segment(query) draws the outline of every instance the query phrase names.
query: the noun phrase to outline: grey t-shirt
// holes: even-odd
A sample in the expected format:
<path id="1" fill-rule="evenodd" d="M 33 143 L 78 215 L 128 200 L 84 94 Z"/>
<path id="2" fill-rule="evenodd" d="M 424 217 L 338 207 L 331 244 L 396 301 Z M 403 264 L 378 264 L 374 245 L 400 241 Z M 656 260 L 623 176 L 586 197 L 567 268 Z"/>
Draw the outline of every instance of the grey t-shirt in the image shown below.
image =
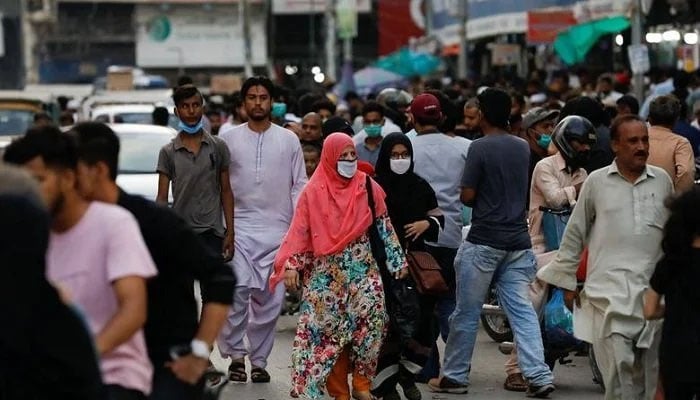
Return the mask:
<path id="1" fill-rule="evenodd" d="M 471 227 L 467 238 L 470 242 L 508 251 L 530 249 L 531 245 L 526 218 L 528 186 L 528 170 L 530 150 L 526 140 L 504 133 L 490 134 L 471 143 L 462 180 L 462 187 L 474 189 L 476 193 L 473 210 Z"/>
<path id="2" fill-rule="evenodd" d="M 462 241 L 462 204 L 460 200 L 460 183 L 467 161 L 471 141 L 460 137 L 453 137 L 437 132 L 418 135 L 411 139 L 414 152 L 414 172 L 428 182 L 435 192 L 439 207 L 445 218 L 444 229 L 439 233 L 438 243 L 427 243 L 434 246 L 453 248 L 459 248 Z"/>
<path id="3" fill-rule="evenodd" d="M 172 181 L 173 205 L 173 210 L 185 220 L 196 233 L 202 233 L 211 229 L 218 235 L 223 237 L 225 230 L 223 223 L 223 214 L 221 200 L 221 171 L 228 171 L 230 160 L 230 153 L 228 148 L 222 140 L 205 132 L 203 136 L 199 153 L 195 155 L 184 146 L 180 137 L 181 133 L 160 150 L 157 171 L 166 175 Z"/>

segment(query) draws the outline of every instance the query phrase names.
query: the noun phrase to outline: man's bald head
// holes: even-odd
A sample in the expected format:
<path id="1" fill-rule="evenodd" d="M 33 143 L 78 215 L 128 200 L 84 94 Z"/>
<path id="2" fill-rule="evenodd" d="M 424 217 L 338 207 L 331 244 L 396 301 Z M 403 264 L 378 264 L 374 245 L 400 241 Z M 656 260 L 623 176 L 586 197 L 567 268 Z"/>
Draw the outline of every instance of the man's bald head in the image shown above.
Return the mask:
<path id="1" fill-rule="evenodd" d="M 320 141 L 322 137 L 322 119 L 320 114 L 314 112 L 310 112 L 303 117 L 302 122 L 302 131 L 300 136 L 300 140 L 304 142 L 313 142 Z"/>

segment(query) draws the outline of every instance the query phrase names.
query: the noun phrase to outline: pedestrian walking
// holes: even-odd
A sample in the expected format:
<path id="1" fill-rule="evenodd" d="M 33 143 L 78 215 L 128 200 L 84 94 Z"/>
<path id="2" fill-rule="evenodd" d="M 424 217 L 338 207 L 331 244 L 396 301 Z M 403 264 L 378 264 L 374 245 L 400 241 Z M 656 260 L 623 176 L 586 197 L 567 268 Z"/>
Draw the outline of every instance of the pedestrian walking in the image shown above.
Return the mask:
<path id="1" fill-rule="evenodd" d="M 226 145 L 219 137 L 212 135 L 203 128 L 203 96 L 194 85 L 184 85 L 177 88 L 173 94 L 176 114 L 180 120 L 178 127 L 179 134 L 159 151 L 157 170 L 159 175 L 157 199 L 158 204 L 167 205 L 170 188 L 172 183 L 173 210 L 180 215 L 201 238 L 215 251 L 222 253 L 225 260 L 230 260 L 233 256 L 233 196 L 229 179 L 230 154 Z"/>
<path id="2" fill-rule="evenodd" d="M 438 206 L 436 195 L 431 186 L 423 179 L 414 173 L 413 148 L 410 139 L 402 133 L 391 133 L 383 141 L 377 163 L 377 181 L 385 191 L 388 214 L 404 251 L 425 251 L 424 240 L 436 241 L 444 223 L 444 217 Z M 417 315 L 415 320 L 395 321 L 408 326 L 394 326 L 390 324 L 387 337 L 379 357 L 378 374 L 372 385 L 374 395 L 385 400 L 401 399 L 395 387 L 400 384 L 407 399 L 412 400 L 420 400 L 421 394 L 415 384 L 415 375 L 424 366 L 433 343 L 432 325 L 434 302 L 434 298 L 427 298 L 422 301 L 424 311 Z M 416 332 L 409 340 L 402 336 L 402 332 Z M 387 304 L 391 301 L 387 296 Z"/>
<path id="3" fill-rule="evenodd" d="M 137 222 L 129 212 L 115 205 L 89 201 L 82 198 L 76 188 L 78 171 L 76 146 L 71 137 L 54 127 L 45 127 L 29 130 L 25 136 L 15 141 L 5 150 L 4 161 L 24 166 L 41 183 L 42 193 L 52 217 L 49 245 L 46 257 L 46 275 L 82 312 L 93 336 L 108 400 L 143 399 L 151 392 L 153 369 L 148 357 L 142 328 L 146 320 L 146 279 L 155 276 L 156 270 L 139 230 Z"/>
<path id="4" fill-rule="evenodd" d="M 584 245 L 589 248 L 586 279 L 574 311 L 574 336 L 591 344 L 604 380 L 607 400 L 618 399 L 652 399 L 656 391 L 658 373 L 657 350 L 660 331 L 658 323 L 645 323 L 642 298 L 657 261 L 662 257 L 662 230 L 668 215 L 663 201 L 673 193 L 673 183 L 666 172 L 647 163 L 649 151 L 649 137 L 646 124 L 637 116 L 625 115 L 615 119 L 611 127 L 612 146 L 616 157 L 612 164 L 590 174 L 583 186 L 576 205 L 569 220 L 555 260 L 538 271 L 537 278 L 569 291 L 567 298 L 572 301 L 577 289 L 576 275 Z"/>
<path id="5" fill-rule="evenodd" d="M 72 307 L 63 302 L 57 290 L 46 278 L 46 253 L 48 246 L 50 230 L 50 218 L 40 193 L 39 185 L 27 172 L 13 166 L 0 163 L 0 257 L 2 264 L 0 271 L 0 307 L 7 322 L 0 331 L 0 399 L 36 399 L 59 398 L 82 400 L 103 400 L 104 396 L 100 371 L 94 352 L 91 335 L 82 320 Z M 51 340 L 46 340 L 47 331 L 51 333 Z"/>
<path id="6" fill-rule="evenodd" d="M 519 364 L 528 383 L 527 395 L 531 397 L 547 397 L 554 389 L 551 372 L 544 360 L 544 353 L 538 319 L 527 293 L 527 286 L 534 279 L 536 263 L 527 229 L 526 202 L 528 187 L 527 175 L 530 149 L 526 141 L 506 132 L 511 105 L 510 95 L 500 89 L 486 89 L 478 97 L 483 114 L 481 126 L 485 136 L 471 144 L 463 174 L 461 199 L 464 204 L 473 208 L 472 224 L 466 242 L 461 246 L 456 261 L 456 308 L 450 317 L 449 334 L 446 345 L 442 377 L 429 380 L 429 387 L 436 392 L 467 393 L 472 357 L 483 303 L 491 284 L 496 285 L 498 297 L 513 330 L 519 353 Z"/>
<path id="7" fill-rule="evenodd" d="M 235 186 L 235 254 L 231 264 L 237 278 L 237 285 L 232 309 L 217 342 L 222 356 L 231 358 L 229 369 L 229 380 L 236 382 L 247 382 L 245 359 L 247 355 L 251 365 L 250 378 L 253 383 L 270 382 L 270 376 L 265 368 L 274 343 L 275 326 L 284 298 L 284 287 L 271 288 L 268 284 L 273 262 L 283 238 L 290 226 L 296 202 L 307 180 L 305 164 L 299 140 L 294 133 L 271 122 L 272 99 L 275 87 L 267 77 L 253 77 L 244 82 L 241 93 L 248 122 L 219 135 L 232 157 L 227 173 L 231 188 Z"/>
<path id="8" fill-rule="evenodd" d="M 221 254 L 210 249 L 202 239 L 173 211 L 144 198 L 126 193 L 116 184 L 120 147 L 119 138 L 106 124 L 87 122 L 74 126 L 71 132 L 77 138 L 79 167 L 78 184 L 80 195 L 89 200 L 118 205 L 129 211 L 138 221 L 141 233 L 158 270 L 158 276 L 148 282 L 148 316 L 144 330 L 149 356 L 154 367 L 153 390 L 149 398 L 155 400 L 200 399 L 204 383 L 201 378 L 209 365 L 209 356 L 214 342 L 226 318 L 233 296 L 235 280 L 232 270 L 224 263 Z M 200 322 L 194 292 L 194 279 L 200 283 L 202 297 L 202 311 Z M 171 351 L 176 348 L 182 348 L 179 358 L 172 360 Z"/>
<path id="9" fill-rule="evenodd" d="M 663 380 L 663 387 L 666 400 L 689 400 L 700 398 L 700 375 L 696 369 L 687 367 L 700 357 L 700 345 L 697 340 L 700 335 L 700 321 L 697 311 L 700 306 L 700 296 L 697 289 L 697 283 L 700 278 L 700 216 L 696 207 L 700 201 L 700 190 L 696 187 L 682 194 L 669 205 L 670 215 L 665 227 L 662 245 L 665 254 L 657 264 L 650 281 L 650 288 L 645 291 L 644 315 L 648 319 L 664 318 L 663 331 L 659 349 L 660 374 Z"/>
<path id="10" fill-rule="evenodd" d="M 270 280 L 270 287 L 274 288 L 284 280 L 286 286 L 291 289 L 303 285 L 302 303 L 292 357 L 292 393 L 294 397 L 301 395 L 314 399 L 320 398 L 326 385 L 331 396 L 337 399 L 349 400 L 350 392 L 347 382 L 347 370 L 337 371 L 334 381 L 328 377 L 342 350 L 349 346 L 349 361 L 356 379 L 361 378 L 365 381 L 363 390 L 353 390 L 353 397 L 363 400 L 370 400 L 369 383 L 375 374 L 387 318 L 384 301 L 384 292 L 379 268 L 371 250 L 368 230 L 373 223 L 377 225 L 380 244 L 384 245 L 387 257 L 386 265 L 393 277 L 402 278 L 407 274 L 405 257 L 387 214 L 383 191 L 379 185 L 357 170 L 357 156 L 352 139 L 343 133 L 335 133 L 326 138 L 320 165 L 299 199 L 292 223 L 275 261 L 275 271 Z M 372 190 L 375 206 L 374 211 L 369 208 L 368 190 Z"/>

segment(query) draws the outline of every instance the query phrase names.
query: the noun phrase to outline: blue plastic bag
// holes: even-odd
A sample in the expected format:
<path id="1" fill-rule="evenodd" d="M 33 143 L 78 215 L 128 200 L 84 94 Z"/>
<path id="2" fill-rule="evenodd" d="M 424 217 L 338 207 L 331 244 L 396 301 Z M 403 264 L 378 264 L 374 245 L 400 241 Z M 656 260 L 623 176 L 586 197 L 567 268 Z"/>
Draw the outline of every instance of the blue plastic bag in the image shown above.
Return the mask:
<path id="1" fill-rule="evenodd" d="M 544 310 L 545 326 L 545 338 L 549 346 L 560 348 L 564 348 L 575 347 L 581 342 L 573 336 L 573 314 L 566 306 L 564 300 L 564 293 L 562 289 L 557 288 L 553 288 L 552 297 L 546 305 Z"/>
<path id="2" fill-rule="evenodd" d="M 542 227 L 544 234 L 546 252 L 558 250 L 567 224 L 570 217 L 570 211 L 563 211 L 566 213 L 553 213 L 543 209 Z"/>

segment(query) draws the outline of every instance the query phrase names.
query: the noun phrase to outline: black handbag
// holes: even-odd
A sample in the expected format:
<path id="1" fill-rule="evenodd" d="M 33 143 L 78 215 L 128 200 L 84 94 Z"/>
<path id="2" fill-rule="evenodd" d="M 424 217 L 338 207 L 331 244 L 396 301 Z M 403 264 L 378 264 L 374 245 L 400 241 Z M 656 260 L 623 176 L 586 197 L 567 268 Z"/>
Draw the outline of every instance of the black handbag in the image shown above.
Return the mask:
<path id="1" fill-rule="evenodd" d="M 368 202 L 372 215 L 372 222 L 368 230 L 368 234 L 372 253 L 378 265 L 384 286 L 386 308 L 390 321 L 390 329 L 400 337 L 402 344 L 414 338 L 420 315 L 420 306 L 415 284 L 411 278 L 395 279 L 386 267 L 387 255 L 385 246 L 377 227 L 377 220 L 371 178 L 367 175 L 366 186 L 368 197 Z"/>

